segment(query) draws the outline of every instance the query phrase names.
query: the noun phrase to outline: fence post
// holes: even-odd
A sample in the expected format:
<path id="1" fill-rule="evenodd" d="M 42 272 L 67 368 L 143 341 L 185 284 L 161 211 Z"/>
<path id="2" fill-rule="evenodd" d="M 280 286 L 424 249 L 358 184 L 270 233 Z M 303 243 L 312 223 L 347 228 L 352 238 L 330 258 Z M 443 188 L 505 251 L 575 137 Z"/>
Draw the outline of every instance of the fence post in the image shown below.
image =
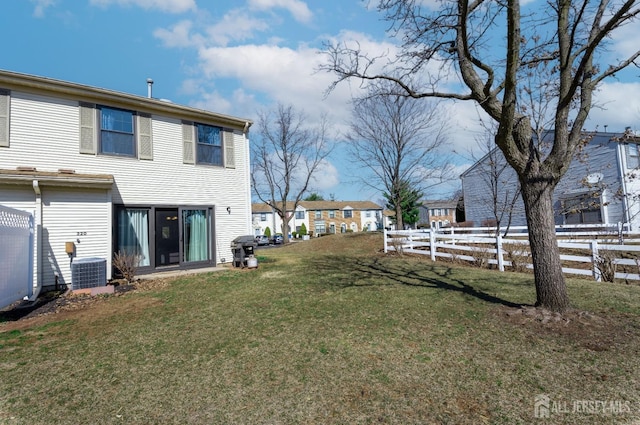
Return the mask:
<path id="1" fill-rule="evenodd" d="M 413 229 L 409 229 L 409 231 L 407 239 L 408 243 L 409 243 L 408 248 L 412 250 L 413 248 L 414 250 L 413 241 Z"/>
<path id="2" fill-rule="evenodd" d="M 453 237 L 455 233 L 454 228 L 452 225 L 450 228 L 450 235 L 452 236 L 451 243 L 453 245 L 457 244 L 456 243 L 455 239 Z"/>
<path id="3" fill-rule="evenodd" d="M 436 261 L 436 246 L 435 229 L 431 228 L 430 231 L 430 253 L 431 259 L 432 261 Z"/>
<path id="4" fill-rule="evenodd" d="M 593 276 L 596 281 L 599 282 L 601 281 L 601 272 L 597 265 L 598 255 L 598 245 L 597 240 L 592 240 L 591 242 L 592 260 Z"/>
<path id="5" fill-rule="evenodd" d="M 496 249 L 498 265 L 499 271 L 504 272 L 504 262 L 503 253 L 502 238 L 500 234 L 499 233 L 496 237 Z"/>
<path id="6" fill-rule="evenodd" d="M 620 220 L 618 223 L 618 241 L 620 245 L 623 245 L 624 243 L 623 228 L 623 224 Z"/>
<path id="7" fill-rule="evenodd" d="M 383 229 L 384 231 L 383 230 L 384 239 L 383 237 L 384 243 L 384 252 L 385 254 L 388 253 L 388 248 L 387 246 L 388 242 L 387 237 L 388 239 L 387 230 L 385 226 Z"/>

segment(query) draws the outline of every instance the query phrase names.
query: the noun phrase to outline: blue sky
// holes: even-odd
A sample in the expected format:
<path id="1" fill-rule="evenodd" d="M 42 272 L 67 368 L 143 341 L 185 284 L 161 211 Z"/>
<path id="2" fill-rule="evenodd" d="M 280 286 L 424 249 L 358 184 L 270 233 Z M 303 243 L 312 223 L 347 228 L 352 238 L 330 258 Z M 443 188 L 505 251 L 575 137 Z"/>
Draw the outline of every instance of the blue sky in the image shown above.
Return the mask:
<path id="1" fill-rule="evenodd" d="M 385 37 L 386 22 L 362 0 L 232 0 L 7 0 L 0 2 L 0 35 L 5 41 L 0 58 L 0 69 L 48 77 L 145 96 L 147 92 L 146 78 L 154 79 L 153 96 L 182 104 L 256 120 L 258 110 L 271 107 L 276 103 L 292 104 L 306 113 L 313 122 L 324 113 L 328 115 L 337 134 L 344 131 L 348 122 L 350 96 L 358 91 L 357 85 L 342 84 L 326 98 L 324 92 L 332 80 L 332 75 L 314 72 L 323 59 L 317 52 L 326 40 L 343 40 L 356 39 L 369 51 L 394 51 L 393 41 Z M 609 81 L 601 87 L 596 99 L 607 109 L 596 109 L 591 113 L 590 128 L 607 126 L 609 131 L 622 131 L 627 125 L 636 129 L 640 120 L 640 85 L 636 73 L 629 81 Z M 344 155 L 344 145 L 338 144 L 314 189 L 326 197 L 333 193 L 338 200 L 381 200 L 381 195 L 353 179 L 353 166 Z M 468 102 L 448 106 L 452 109 L 450 149 L 466 154 L 475 145 L 474 138 L 480 131 L 475 107 Z M 635 28 L 629 28 L 631 37 L 621 37 L 614 47 L 621 49 L 635 48 Z M 461 157 L 457 159 L 458 172 L 463 172 L 471 162 Z M 460 182 L 456 181 L 440 189 L 442 193 L 454 190 Z"/>

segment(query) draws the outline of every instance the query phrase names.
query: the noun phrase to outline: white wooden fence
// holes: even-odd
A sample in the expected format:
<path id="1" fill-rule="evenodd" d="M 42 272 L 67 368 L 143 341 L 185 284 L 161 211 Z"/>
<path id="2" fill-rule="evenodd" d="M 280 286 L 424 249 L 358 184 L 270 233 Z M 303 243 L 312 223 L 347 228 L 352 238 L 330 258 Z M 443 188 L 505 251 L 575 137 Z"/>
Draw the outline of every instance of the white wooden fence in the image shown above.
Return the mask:
<path id="1" fill-rule="evenodd" d="M 428 255 L 433 262 L 439 257 L 466 261 L 477 264 L 495 265 L 499 271 L 505 271 L 506 266 L 512 269 L 521 268 L 533 269 L 530 259 L 527 227 L 511 227 L 506 237 L 501 236 L 505 233 L 504 227 L 499 233 L 495 227 L 483 227 L 481 228 L 460 228 L 389 231 L 384 231 L 384 252 L 393 251 L 423 255 Z M 590 276 L 599 281 L 613 274 L 615 279 L 640 280 L 640 233 L 629 232 L 626 225 L 586 225 L 557 226 L 556 231 L 563 266 L 563 272 L 567 274 Z"/>

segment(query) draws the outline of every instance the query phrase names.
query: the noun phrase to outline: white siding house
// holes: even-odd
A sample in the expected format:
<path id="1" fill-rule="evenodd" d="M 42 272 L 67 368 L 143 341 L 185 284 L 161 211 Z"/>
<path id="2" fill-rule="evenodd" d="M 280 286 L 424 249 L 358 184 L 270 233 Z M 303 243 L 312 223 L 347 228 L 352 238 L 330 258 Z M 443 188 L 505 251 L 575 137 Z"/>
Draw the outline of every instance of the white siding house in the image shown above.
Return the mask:
<path id="1" fill-rule="evenodd" d="M 568 170 L 558 184 L 554 192 L 555 221 L 557 225 L 574 224 L 606 224 L 629 223 L 632 230 L 640 229 L 640 164 L 638 152 L 639 138 L 630 133 L 598 133 L 585 133 L 585 144 L 575 156 Z M 508 224 L 510 215 L 510 224 L 516 226 L 526 225 L 524 206 L 518 190 L 518 179 L 513 169 L 507 166 L 504 158 L 499 150 L 494 150 L 476 163 L 461 175 L 466 220 L 478 225 L 494 224 L 497 215 L 503 225 Z M 501 173 L 496 173 L 496 164 Z M 552 137 L 552 133 L 548 133 L 546 137 Z"/>
<path id="2" fill-rule="evenodd" d="M 113 254 L 117 252 L 132 253 L 140 257 L 139 273 L 214 265 L 231 259 L 230 243 L 236 236 L 251 233 L 251 216 L 248 132 L 251 121 L 183 106 L 152 98 L 137 96 L 61 81 L 0 70 L 0 205 L 34 212 L 37 228 L 34 273 L 34 282 L 43 287 L 71 283 L 71 260 L 98 257 L 107 259 L 107 274 L 111 278 Z M 67 254 L 68 242 L 73 242 L 73 253 Z"/>

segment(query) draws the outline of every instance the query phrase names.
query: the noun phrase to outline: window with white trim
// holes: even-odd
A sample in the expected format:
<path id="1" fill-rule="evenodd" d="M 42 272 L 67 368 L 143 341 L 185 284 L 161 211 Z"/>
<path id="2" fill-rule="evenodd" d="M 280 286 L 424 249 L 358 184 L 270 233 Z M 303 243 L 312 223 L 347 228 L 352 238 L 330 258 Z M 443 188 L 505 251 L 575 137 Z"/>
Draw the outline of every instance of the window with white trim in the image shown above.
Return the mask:
<path id="1" fill-rule="evenodd" d="M 222 129 L 219 127 L 195 123 L 196 135 L 196 164 L 206 164 L 210 165 L 223 166 L 222 135 Z"/>
<path id="2" fill-rule="evenodd" d="M 101 106 L 100 112 L 99 152 L 103 154 L 117 155 L 135 157 L 136 155 L 135 130 L 134 120 L 135 114 L 131 111 Z"/>

